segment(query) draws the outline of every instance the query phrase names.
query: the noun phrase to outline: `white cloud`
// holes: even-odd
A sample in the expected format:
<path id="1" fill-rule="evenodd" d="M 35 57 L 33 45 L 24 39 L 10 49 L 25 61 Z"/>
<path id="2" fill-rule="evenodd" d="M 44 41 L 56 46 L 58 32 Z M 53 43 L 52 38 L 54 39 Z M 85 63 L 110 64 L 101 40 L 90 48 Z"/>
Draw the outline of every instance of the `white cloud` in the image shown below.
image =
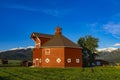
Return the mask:
<path id="1" fill-rule="evenodd" d="M 34 48 L 34 46 L 27 46 L 29 47 L 24 48 L 26 47 L 21 47 L 9 49 L 10 50 L 18 50 L 23 49 Z"/>
<path id="2" fill-rule="evenodd" d="M 70 11 L 65 9 L 65 10 L 49 9 L 45 9 L 36 7 L 38 8 L 34 7 L 33 7 L 22 5 L 14 4 L 12 5 L 8 5 L 4 6 L 5 8 L 16 9 L 28 11 L 36 12 L 40 12 L 44 13 L 48 15 L 51 15 L 56 17 L 60 17 L 64 15 L 68 12 Z"/>
<path id="3" fill-rule="evenodd" d="M 26 49 L 31 48 L 32 49 L 36 47 L 32 46 L 29 46 L 27 47 L 23 47 L 13 48 L 6 50 L 0 50 L 0 52 L 2 52 L 14 50 Z"/>
<path id="4" fill-rule="evenodd" d="M 29 46 L 26 48 L 36 48 L 33 46 Z"/>
<path id="5" fill-rule="evenodd" d="M 15 50 L 24 49 L 24 47 L 19 47 L 17 48 L 13 48 L 9 50 Z"/>
<path id="6" fill-rule="evenodd" d="M 19 9 L 29 11 L 39 11 L 39 9 L 37 9 L 25 6 L 21 5 L 8 5 L 10 6 L 6 6 L 6 8 L 17 9 Z"/>
<path id="7" fill-rule="evenodd" d="M 120 43 L 117 43 L 112 46 L 120 46 Z"/>
<path id="8" fill-rule="evenodd" d="M 108 23 L 103 26 L 105 30 L 113 35 L 114 37 L 119 38 L 120 38 L 120 23 Z"/>
<path id="9" fill-rule="evenodd" d="M 98 26 L 98 23 L 90 23 L 92 24 L 87 24 L 87 26 L 94 27 Z"/>
<path id="10" fill-rule="evenodd" d="M 69 13 L 71 11 L 66 9 L 61 10 L 53 9 L 43 9 L 40 11 L 46 14 L 51 15 L 57 17 L 62 17 L 68 14 L 66 13 Z"/>

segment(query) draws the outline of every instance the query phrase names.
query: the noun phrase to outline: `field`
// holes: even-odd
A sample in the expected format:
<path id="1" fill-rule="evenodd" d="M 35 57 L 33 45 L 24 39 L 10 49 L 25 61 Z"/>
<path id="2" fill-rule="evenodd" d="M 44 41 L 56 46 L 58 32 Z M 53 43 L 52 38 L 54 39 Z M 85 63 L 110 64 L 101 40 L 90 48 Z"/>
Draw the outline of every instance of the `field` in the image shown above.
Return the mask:
<path id="1" fill-rule="evenodd" d="M 15 67 L 13 66 L 17 67 L 21 65 L 20 64 L 21 60 L 8 60 L 8 64 L 4 64 L 3 66 L 1 59 L 0 62 L 0 67 Z"/>
<path id="2" fill-rule="evenodd" d="M 0 67 L 0 80 L 120 80 L 120 68 L 110 67 L 96 67 L 95 66 L 94 71 L 90 68 L 83 68 L 85 69 L 79 68 L 38 68 L 22 67 Z"/>

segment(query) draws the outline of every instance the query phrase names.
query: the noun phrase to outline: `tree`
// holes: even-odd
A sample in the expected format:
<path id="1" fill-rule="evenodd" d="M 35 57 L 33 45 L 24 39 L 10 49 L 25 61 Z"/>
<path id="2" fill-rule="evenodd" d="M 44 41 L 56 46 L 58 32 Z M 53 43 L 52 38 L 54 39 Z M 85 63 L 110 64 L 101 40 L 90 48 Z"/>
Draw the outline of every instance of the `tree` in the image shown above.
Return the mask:
<path id="1" fill-rule="evenodd" d="M 79 38 L 78 43 L 79 46 L 82 47 L 83 59 L 83 66 L 92 66 L 92 63 L 95 63 L 95 56 L 98 55 L 94 53 L 98 50 L 95 49 L 98 47 L 98 42 L 99 42 L 98 38 L 92 37 L 91 35 L 87 35 L 87 36 Z"/>

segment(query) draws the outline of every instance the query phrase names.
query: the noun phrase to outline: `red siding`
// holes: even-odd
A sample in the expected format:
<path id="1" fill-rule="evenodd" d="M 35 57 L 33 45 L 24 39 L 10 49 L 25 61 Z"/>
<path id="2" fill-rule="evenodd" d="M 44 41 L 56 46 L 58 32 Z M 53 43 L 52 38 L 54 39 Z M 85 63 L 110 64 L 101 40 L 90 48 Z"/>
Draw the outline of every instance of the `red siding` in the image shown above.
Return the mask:
<path id="1" fill-rule="evenodd" d="M 41 67 L 42 63 L 41 65 L 40 60 L 42 57 L 42 49 L 38 48 L 34 48 L 33 51 L 33 66 L 40 66 Z M 39 60 L 36 60 L 37 59 Z"/>
<path id="2" fill-rule="evenodd" d="M 45 48 L 41 51 L 43 51 L 42 56 L 43 62 L 42 63 L 42 67 L 64 67 L 64 48 L 49 48 L 50 50 L 50 55 L 45 55 L 45 49 L 47 48 Z M 48 63 L 45 62 L 45 58 L 46 60 L 47 58 L 51 61 Z M 56 60 L 59 58 L 61 60 L 59 64 Z"/>
<path id="3" fill-rule="evenodd" d="M 82 50 L 79 48 L 65 48 L 65 66 L 68 67 L 82 67 Z M 71 60 L 71 62 L 69 64 L 67 61 L 68 58 L 72 59 Z M 80 59 L 80 63 L 76 63 L 76 59 Z"/>

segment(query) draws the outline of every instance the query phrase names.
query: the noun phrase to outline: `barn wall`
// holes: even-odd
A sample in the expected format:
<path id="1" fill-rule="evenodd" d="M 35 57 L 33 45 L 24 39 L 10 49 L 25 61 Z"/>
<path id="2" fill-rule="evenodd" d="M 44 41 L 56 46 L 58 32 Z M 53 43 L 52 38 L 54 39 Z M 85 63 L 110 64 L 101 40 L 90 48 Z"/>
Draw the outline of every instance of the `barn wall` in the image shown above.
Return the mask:
<path id="1" fill-rule="evenodd" d="M 45 48 L 41 51 L 43 52 L 42 55 L 42 67 L 64 67 L 64 48 Z M 46 55 L 45 50 L 48 50 L 46 49 L 50 50 L 50 54 L 48 55 Z M 48 62 L 45 61 L 48 60 Z"/>
<path id="2" fill-rule="evenodd" d="M 79 48 L 65 48 L 65 67 L 82 67 L 82 50 Z M 76 59 L 81 59 L 79 61 L 81 62 L 77 63 L 76 64 Z M 68 62 L 68 59 L 71 59 L 71 62 Z"/>
<path id="3" fill-rule="evenodd" d="M 34 48 L 33 51 L 33 66 L 39 67 L 40 66 L 41 68 L 41 64 L 42 54 L 42 49 L 40 48 Z"/>

